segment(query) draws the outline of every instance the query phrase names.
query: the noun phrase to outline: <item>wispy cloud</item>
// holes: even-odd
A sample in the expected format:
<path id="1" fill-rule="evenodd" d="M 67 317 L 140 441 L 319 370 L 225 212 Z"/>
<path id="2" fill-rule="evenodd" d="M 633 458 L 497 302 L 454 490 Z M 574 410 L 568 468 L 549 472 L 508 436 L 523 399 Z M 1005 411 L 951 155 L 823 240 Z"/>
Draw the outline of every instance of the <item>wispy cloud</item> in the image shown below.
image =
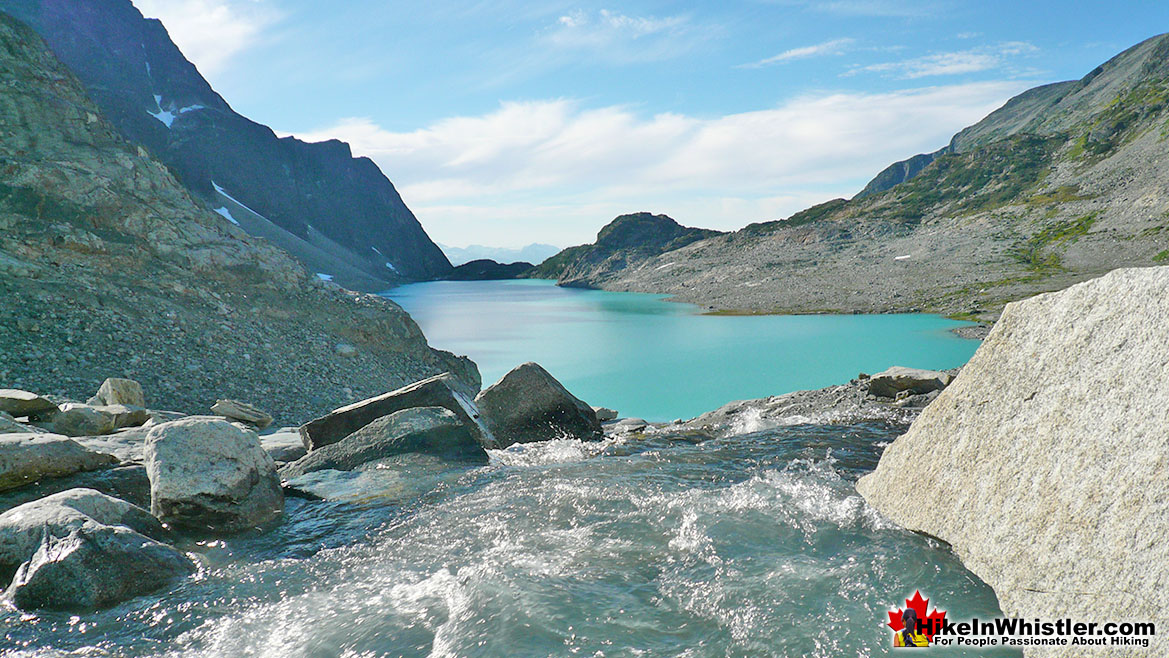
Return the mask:
<path id="1" fill-rule="evenodd" d="M 891 62 L 878 63 L 854 68 L 844 75 L 854 75 L 860 72 L 871 72 L 884 73 L 900 79 L 915 79 L 927 77 L 963 74 L 998 69 L 1007 63 L 1008 58 L 1037 52 L 1038 48 L 1029 43 L 1017 41 L 959 51 L 936 53 L 920 57 Z"/>
<path id="2" fill-rule="evenodd" d="M 640 210 L 666 211 L 692 224 L 723 228 L 784 216 L 823 199 L 854 193 L 867 179 L 891 162 L 944 144 L 956 130 L 981 118 L 1025 86 L 1017 82 L 991 82 L 904 90 L 881 94 L 823 93 L 799 97 L 770 109 L 706 118 L 670 113 L 646 117 L 625 106 L 589 108 L 567 99 L 505 103 L 488 114 L 447 118 L 415 131 L 388 131 L 367 118 L 350 118 L 317 132 L 297 134 L 302 139 L 342 138 L 379 163 L 435 238 L 454 245 L 470 241 L 492 244 L 538 240 L 563 244 L 586 241 L 603 222 L 619 213 Z"/>
<path id="3" fill-rule="evenodd" d="M 146 16 L 160 19 L 173 40 L 187 58 L 196 64 L 202 74 L 212 76 L 223 71 L 234 57 L 256 43 L 264 29 L 282 18 L 281 12 L 262 0 L 133 0 L 138 9 Z"/>
<path id="4" fill-rule="evenodd" d="M 584 52 L 608 61 L 647 61 L 667 59 L 686 52 L 705 36 L 689 17 L 681 15 L 661 17 L 653 16 L 631 16 L 607 10 L 594 12 L 577 11 L 562 15 L 553 24 L 539 35 L 538 42 L 544 46 L 555 50 Z"/>
<path id="5" fill-rule="evenodd" d="M 880 17 L 895 18 L 919 18 L 940 15 L 954 4 L 952 0 L 768 0 L 773 4 L 799 6 L 814 11 L 844 16 Z"/>
<path id="6" fill-rule="evenodd" d="M 827 41 L 818 44 L 790 49 L 773 56 L 749 64 L 741 65 L 740 68 L 758 68 L 800 59 L 828 55 L 841 55 L 856 41 L 851 38 L 841 38 Z"/>

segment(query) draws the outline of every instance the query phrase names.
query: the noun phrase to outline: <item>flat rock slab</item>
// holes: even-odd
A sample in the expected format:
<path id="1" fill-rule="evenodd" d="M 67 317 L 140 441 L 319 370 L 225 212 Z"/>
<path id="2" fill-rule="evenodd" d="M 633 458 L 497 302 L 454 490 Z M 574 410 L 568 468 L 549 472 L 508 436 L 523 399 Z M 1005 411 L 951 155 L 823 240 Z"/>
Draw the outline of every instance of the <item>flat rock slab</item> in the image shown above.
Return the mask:
<path id="1" fill-rule="evenodd" d="M 54 414 L 57 410 L 57 405 L 45 398 L 34 393 L 17 389 L 0 389 L 0 410 L 9 414 L 14 417 L 29 417 L 36 418 Z"/>
<path id="2" fill-rule="evenodd" d="M 82 472 L 62 477 L 45 478 L 33 484 L 19 488 L 0 492 L 0 514 L 23 504 L 43 499 L 51 495 L 72 489 L 90 489 L 146 509 L 150 508 L 150 486 L 145 467 L 140 464 L 131 464 L 94 471 Z"/>
<path id="3" fill-rule="evenodd" d="M 423 453 L 453 460 L 471 460 L 487 462 L 487 454 L 469 427 L 451 411 L 442 407 L 423 407 L 402 410 L 376 420 L 337 443 L 314 450 L 295 462 L 284 467 L 280 472 L 283 478 L 290 479 L 315 471 L 327 469 L 346 471 L 354 469 L 364 464 L 404 453 Z"/>
<path id="4" fill-rule="evenodd" d="M 263 448 L 275 462 L 282 462 L 286 463 L 295 461 L 306 455 L 307 451 L 297 428 L 289 427 L 273 433 L 260 435 L 261 444 Z"/>
<path id="5" fill-rule="evenodd" d="M 263 449 L 255 432 L 241 429 L 222 419 L 210 417 L 191 417 L 155 426 L 147 435 L 144 456 L 147 472 L 151 485 L 151 512 L 166 524 L 192 531 L 217 534 L 237 532 L 264 526 L 278 519 L 283 514 L 284 498 L 274 462 Z"/>
<path id="6" fill-rule="evenodd" d="M 567 438 L 593 440 L 603 437 L 601 425 L 593 408 L 570 393 L 539 364 L 529 362 L 516 367 L 496 383 L 481 392 L 475 399 L 485 423 L 495 438 L 497 444 L 501 449 L 513 444 Z"/>
<path id="7" fill-rule="evenodd" d="M 337 442 L 377 419 L 405 409 L 420 407 L 443 407 L 455 414 L 477 437 L 481 444 L 487 448 L 495 447 L 495 441 L 480 421 L 479 412 L 473 401 L 461 391 L 464 386 L 448 372 L 413 383 L 400 389 L 339 408 L 302 426 L 300 432 L 306 448 L 311 451 Z"/>
<path id="8" fill-rule="evenodd" d="M 858 480 L 857 490 L 876 508 L 896 523 L 947 541 L 966 566 L 995 589 L 1005 615 L 1048 619 L 1156 621 L 1158 632 L 1169 625 L 1169 407 L 1169 267 L 1119 270 L 1091 281 L 1008 305 L 994 328 L 960 374 L 921 414 L 906 433 L 887 447 L 875 471 Z M 1169 636 L 1159 632 L 1146 655 L 1169 655 Z M 1106 646 L 1090 655 L 1134 656 L 1133 647 Z M 1064 648 L 1028 648 L 1028 655 L 1069 655 Z"/>
<path id="9" fill-rule="evenodd" d="M 114 456 L 90 450 L 68 437 L 53 434 L 11 433 L 0 435 L 0 491 L 28 485 L 47 477 L 60 477 L 83 471 L 90 471 L 110 467 L 119 461 Z"/>
<path id="10" fill-rule="evenodd" d="M 219 399 L 211 408 L 211 412 L 229 419 L 243 422 L 261 429 L 268 427 L 273 421 L 273 417 L 267 413 L 252 405 L 237 400 L 227 399 Z"/>
<path id="11" fill-rule="evenodd" d="M 871 377 L 868 381 L 868 392 L 874 396 L 894 398 L 903 391 L 907 391 L 911 394 L 927 394 L 934 391 L 940 391 L 950 384 L 953 378 L 949 374 L 938 371 L 917 369 L 898 366 L 894 366 Z"/>

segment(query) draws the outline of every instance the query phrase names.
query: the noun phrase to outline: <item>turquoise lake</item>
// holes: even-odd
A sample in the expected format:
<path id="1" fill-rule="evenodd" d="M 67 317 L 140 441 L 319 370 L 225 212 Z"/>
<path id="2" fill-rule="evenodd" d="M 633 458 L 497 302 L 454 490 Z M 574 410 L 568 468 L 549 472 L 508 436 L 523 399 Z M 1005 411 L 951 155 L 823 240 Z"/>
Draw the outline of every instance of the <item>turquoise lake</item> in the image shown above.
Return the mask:
<path id="1" fill-rule="evenodd" d="M 756 398 L 847 382 L 861 372 L 874 373 L 893 365 L 938 369 L 964 365 L 980 342 L 959 337 L 950 330 L 965 323 L 925 314 L 869 315 L 706 316 L 694 305 L 663 301 L 665 296 L 562 288 L 543 280 L 436 282 L 405 285 L 385 294 L 405 308 L 421 326 L 432 346 L 467 355 L 479 365 L 485 387 L 522 362 L 538 362 L 575 394 L 591 404 L 615 408 L 623 415 L 661 421 L 692 417 L 737 399 Z"/>

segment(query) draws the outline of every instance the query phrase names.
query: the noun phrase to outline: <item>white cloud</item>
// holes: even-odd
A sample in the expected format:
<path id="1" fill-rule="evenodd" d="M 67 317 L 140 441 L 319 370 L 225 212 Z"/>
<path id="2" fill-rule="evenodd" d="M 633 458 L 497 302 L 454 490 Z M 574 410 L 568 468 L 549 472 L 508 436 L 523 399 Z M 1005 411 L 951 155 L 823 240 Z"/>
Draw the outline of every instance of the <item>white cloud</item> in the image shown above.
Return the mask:
<path id="1" fill-rule="evenodd" d="M 689 50 L 702 39 L 701 32 L 686 16 L 655 17 L 651 16 L 631 16 L 607 10 L 595 12 L 576 11 L 559 17 L 554 25 L 539 35 L 538 41 L 547 48 L 564 51 L 587 51 L 593 56 L 616 62 L 661 60 L 671 58 Z"/>
<path id="2" fill-rule="evenodd" d="M 902 79 L 915 79 L 932 76 L 953 75 L 991 70 L 1002 67 L 1008 58 L 1037 52 L 1038 48 L 1028 42 L 1005 42 L 997 45 L 952 52 L 936 53 L 921 57 L 892 62 L 887 62 L 869 65 L 852 69 L 847 75 L 851 75 L 862 71 L 887 73 Z"/>
<path id="3" fill-rule="evenodd" d="M 204 76 L 213 76 L 224 70 L 232 58 L 255 43 L 265 28 L 281 18 L 279 12 L 261 0 L 133 0 L 135 5 L 145 16 L 160 19 L 173 40 L 187 59 L 194 63 Z"/>
<path id="4" fill-rule="evenodd" d="M 978 120 L 1027 85 L 1011 81 L 930 87 L 875 94 L 849 92 L 808 94 L 769 109 L 710 118 L 671 114 L 642 116 L 626 106 L 587 108 L 572 100 L 510 102 L 485 115 L 449 118 L 412 132 L 387 131 L 368 118 L 347 119 L 329 128 L 297 136 L 312 141 L 338 137 L 351 143 L 356 153 L 371 156 L 393 181 L 434 238 L 447 244 L 525 244 L 534 240 L 566 244 L 588 241 L 599 227 L 618 213 L 642 210 L 666 212 L 687 224 L 727 229 L 787 215 L 830 197 L 851 195 L 888 163 L 943 146 L 955 131 Z"/>
<path id="5" fill-rule="evenodd" d="M 814 45 L 795 48 L 782 52 L 774 56 L 760 60 L 751 64 L 743 65 L 743 68 L 757 68 L 787 62 L 793 60 L 825 55 L 840 55 L 856 41 L 851 38 L 841 38 L 827 41 Z"/>

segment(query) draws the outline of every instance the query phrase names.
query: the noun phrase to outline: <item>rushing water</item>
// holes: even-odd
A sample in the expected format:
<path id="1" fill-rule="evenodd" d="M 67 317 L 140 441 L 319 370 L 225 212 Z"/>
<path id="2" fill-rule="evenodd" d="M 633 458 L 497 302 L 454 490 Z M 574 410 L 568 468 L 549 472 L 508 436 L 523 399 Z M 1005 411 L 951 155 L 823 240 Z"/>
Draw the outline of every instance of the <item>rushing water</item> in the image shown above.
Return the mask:
<path id="1" fill-rule="evenodd" d="M 382 656 L 878 656 L 892 653 L 885 611 L 919 588 L 956 619 L 997 613 L 995 596 L 936 542 L 891 526 L 857 496 L 853 484 L 901 428 L 875 423 L 850 426 L 794 426 L 729 437 L 661 433 L 586 444 L 562 439 L 493 452 L 489 466 L 446 466 L 417 457 L 350 474 L 325 473 L 310 486 L 330 502 L 289 499 L 285 523 L 268 534 L 187 545 L 204 563 L 199 575 L 174 589 L 97 613 L 23 615 L 11 609 L 0 614 L 0 632 L 13 656 L 365 657 Z"/>
<path id="2" fill-rule="evenodd" d="M 407 285 L 386 293 L 415 317 L 433 346 L 469 355 L 479 365 L 485 384 L 492 383 L 513 367 L 525 361 L 538 361 L 581 399 L 653 421 L 692 417 L 735 399 L 750 399 L 844 383 L 861 371 L 874 373 L 893 365 L 941 369 L 963 365 L 973 353 L 979 342 L 957 337 L 949 330 L 964 324 L 930 315 L 708 316 L 692 305 L 660 301 L 663 296 L 561 288 L 547 281 L 436 282 Z"/>

